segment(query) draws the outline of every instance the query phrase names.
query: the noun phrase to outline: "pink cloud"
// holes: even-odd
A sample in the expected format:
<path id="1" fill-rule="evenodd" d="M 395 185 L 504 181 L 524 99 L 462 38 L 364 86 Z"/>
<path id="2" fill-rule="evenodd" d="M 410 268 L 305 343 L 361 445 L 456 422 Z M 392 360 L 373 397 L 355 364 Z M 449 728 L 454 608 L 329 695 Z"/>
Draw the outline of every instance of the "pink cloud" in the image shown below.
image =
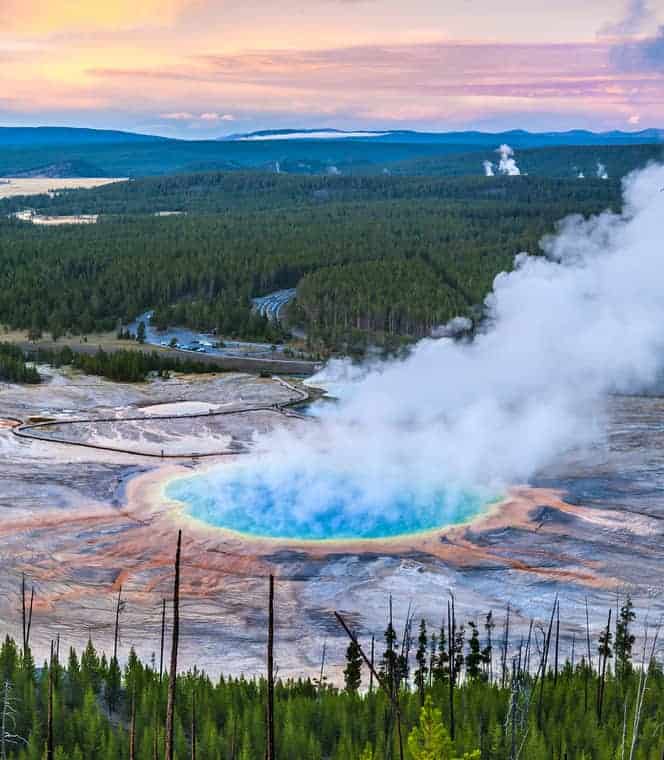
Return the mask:
<path id="1" fill-rule="evenodd" d="M 501 99 L 596 99 L 605 101 L 646 100 L 657 103 L 664 99 L 663 81 L 657 72 L 616 70 L 611 64 L 612 45 L 608 43 L 564 44 L 507 44 L 443 42 L 403 46 L 365 46 L 316 51 L 265 51 L 189 58 L 180 65 L 158 69 L 98 69 L 90 72 L 101 79 L 138 79 L 172 81 L 189 81 L 220 88 L 255 88 L 260 91 L 315 93 L 319 98 L 332 97 L 347 99 L 354 95 L 383 93 L 394 95 L 446 98 L 482 97 Z"/>

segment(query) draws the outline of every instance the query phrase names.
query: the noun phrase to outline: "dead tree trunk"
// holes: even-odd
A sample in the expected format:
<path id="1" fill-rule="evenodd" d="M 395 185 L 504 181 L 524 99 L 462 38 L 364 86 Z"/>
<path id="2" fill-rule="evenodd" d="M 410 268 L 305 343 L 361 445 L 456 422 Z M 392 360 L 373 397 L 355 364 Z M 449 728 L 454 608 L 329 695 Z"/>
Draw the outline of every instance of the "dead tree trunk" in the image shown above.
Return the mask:
<path id="1" fill-rule="evenodd" d="M 537 724 L 541 729 L 542 721 L 543 695 L 547 672 L 548 658 L 552 632 L 554 616 L 556 612 L 558 604 L 558 598 L 556 597 L 552 611 L 547 632 L 544 638 L 541 671 L 541 675 L 538 704 L 537 709 Z"/>
<path id="2" fill-rule="evenodd" d="M 450 726 L 450 735 L 453 742 L 455 738 L 455 723 L 454 700 L 454 692 L 456 676 L 456 633 L 455 610 L 455 603 L 453 595 L 450 601 L 448 601 L 448 645 L 449 661 L 448 665 L 449 671 L 449 704 Z"/>
<path id="3" fill-rule="evenodd" d="M 510 622 L 510 614 L 511 608 L 509 602 L 506 609 L 506 615 L 502 650 L 501 657 L 501 688 L 505 690 L 507 683 L 507 659 L 509 642 Z"/>
<path id="4" fill-rule="evenodd" d="M 22 576 L 22 586 L 21 590 L 22 602 L 22 618 L 23 656 L 25 659 L 29 646 L 30 630 L 31 626 L 34 600 L 35 590 L 32 585 L 29 605 L 26 605 L 26 596 L 25 573 Z"/>
<path id="5" fill-rule="evenodd" d="M 556 631 L 555 647 L 554 662 L 554 688 L 557 684 L 559 664 L 559 646 L 560 624 L 560 604 L 558 600 L 557 610 Z"/>
<path id="6" fill-rule="evenodd" d="M 656 628 L 648 657 L 648 629 L 646 624 L 643 648 L 643 653 L 637 690 L 634 719 L 632 731 L 632 737 L 629 755 L 629 760 L 633 760 L 636 749 L 640 728 L 643 704 L 647 688 L 648 679 L 651 671 L 651 667 L 654 660 L 657 648 L 657 643 L 660 635 L 661 625 Z"/>
<path id="7" fill-rule="evenodd" d="M 511 737 L 510 746 L 510 760 L 516 760 L 517 755 L 516 750 L 516 725 L 517 700 L 519 688 L 519 682 L 513 679 L 511 687 L 510 714 L 510 733 Z"/>
<path id="8" fill-rule="evenodd" d="M 586 625 L 587 653 L 588 660 L 587 662 L 587 666 L 584 672 L 584 713 L 587 712 L 588 704 L 588 686 L 589 678 L 593 668 L 592 661 L 589 617 L 588 604 L 588 600 L 586 596 L 585 601 Z"/>
<path id="9" fill-rule="evenodd" d="M 159 679 L 160 684 L 163 676 L 164 646 L 165 640 L 166 610 L 166 599 L 162 599 L 162 604 L 161 631 L 160 652 Z"/>
<path id="10" fill-rule="evenodd" d="M 25 576 L 25 572 L 22 575 L 21 589 L 22 609 L 22 636 L 23 652 L 23 656 L 25 656 L 26 650 L 26 597 Z"/>
<path id="11" fill-rule="evenodd" d="M 604 641 L 600 643 L 601 669 L 598 687 L 597 704 L 597 715 L 598 725 L 601 725 L 602 721 L 603 704 L 604 698 L 607 663 L 610 655 L 610 638 L 611 634 L 610 630 L 612 614 L 612 610 L 610 607 L 609 611 L 607 625 L 604 634 Z"/>
<path id="12" fill-rule="evenodd" d="M 267 713 L 266 717 L 267 723 L 266 729 L 267 739 L 266 756 L 267 760 L 276 760 L 275 749 L 274 720 L 274 576 L 270 574 L 269 581 L 268 627 L 267 660 Z"/>
<path id="13" fill-rule="evenodd" d="M 115 619 L 114 636 L 114 640 L 113 659 L 117 662 L 118 649 L 119 631 L 119 623 L 120 615 L 122 604 L 122 586 L 119 587 L 117 600 L 116 605 Z"/>
<path id="14" fill-rule="evenodd" d="M 165 746 L 165 760 L 174 760 L 174 733 L 176 690 L 179 629 L 179 602 L 181 547 L 182 533 L 180 529 L 178 535 L 175 564 L 175 572 L 173 602 L 173 619 L 171 652 L 166 723 Z"/>
<path id="15" fill-rule="evenodd" d="M 395 713 L 397 721 L 400 760 L 404 760 L 403 740 L 401 726 L 401 714 L 398 694 L 394 694 L 393 690 L 389 684 L 385 681 L 375 669 L 373 661 L 368 658 L 356 637 L 339 613 L 335 612 L 335 617 L 342 627 L 352 642 L 356 645 L 363 660 L 376 680 L 379 686 L 385 693 L 388 698 Z"/>
<path id="16" fill-rule="evenodd" d="M 533 628 L 534 624 L 532 617 L 529 624 L 529 629 L 524 660 L 524 670 L 526 673 L 530 673 L 531 649 Z"/>
<path id="17" fill-rule="evenodd" d="M 197 733 L 196 710 L 196 701 L 195 688 L 192 688 L 192 709 L 191 732 L 191 760 L 196 760 L 197 748 Z"/>
<path id="18" fill-rule="evenodd" d="M 53 717 L 53 702 L 54 680 L 54 648 L 53 643 L 51 640 L 49 667 L 48 690 L 47 723 L 46 752 L 46 760 L 54 760 L 54 755 Z"/>
<path id="19" fill-rule="evenodd" d="M 375 637 L 372 633 L 371 642 L 371 649 L 370 670 L 369 691 L 370 695 L 373 691 L 373 680 L 374 678 L 373 673 L 374 669 L 375 647 Z"/>
<path id="20" fill-rule="evenodd" d="M 3 698 L 2 721 L 0 727 L 0 759 L 5 760 L 7 759 L 6 750 L 7 722 L 9 699 L 9 683 L 6 681 L 3 688 Z"/>
<path id="21" fill-rule="evenodd" d="M 317 694 L 320 699 L 324 683 L 325 677 L 326 651 L 326 641 L 324 641 L 322 650 L 321 663 L 318 682 L 317 689 Z"/>
<path id="22" fill-rule="evenodd" d="M 135 747 L 136 743 L 135 739 L 136 735 L 136 705 L 135 686 L 132 690 L 131 700 L 130 717 L 129 742 L 129 760 L 135 760 Z"/>

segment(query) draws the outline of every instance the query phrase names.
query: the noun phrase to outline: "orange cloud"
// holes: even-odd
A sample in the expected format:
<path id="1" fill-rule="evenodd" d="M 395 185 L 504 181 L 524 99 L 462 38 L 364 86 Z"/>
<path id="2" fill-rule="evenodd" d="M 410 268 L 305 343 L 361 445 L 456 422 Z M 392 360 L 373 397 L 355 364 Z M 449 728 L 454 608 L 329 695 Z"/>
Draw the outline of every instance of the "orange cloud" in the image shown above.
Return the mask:
<path id="1" fill-rule="evenodd" d="M 34 35 L 39 36 L 63 32 L 74 32 L 96 30 L 117 30 L 148 26 L 170 26 L 175 22 L 186 7 L 195 4 L 196 0 L 3 0 L 0 4 L 0 25 L 4 34 Z"/>

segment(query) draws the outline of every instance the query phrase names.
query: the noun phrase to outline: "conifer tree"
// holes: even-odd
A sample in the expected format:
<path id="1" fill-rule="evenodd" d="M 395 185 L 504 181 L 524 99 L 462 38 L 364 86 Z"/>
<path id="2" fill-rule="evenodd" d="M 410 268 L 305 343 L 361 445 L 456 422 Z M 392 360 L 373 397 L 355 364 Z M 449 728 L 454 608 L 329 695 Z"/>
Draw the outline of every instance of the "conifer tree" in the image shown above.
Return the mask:
<path id="1" fill-rule="evenodd" d="M 380 669 L 381 675 L 385 682 L 390 693 L 394 693 L 396 689 L 396 679 L 398 666 L 396 649 L 397 635 L 396 635 L 391 616 L 384 634 L 385 645 L 386 647 L 382 659 Z"/>
<path id="2" fill-rule="evenodd" d="M 95 693 L 99 693 L 101 686 L 101 663 L 90 637 L 86 647 L 81 657 L 81 678 L 83 689 L 91 688 Z"/>
<path id="3" fill-rule="evenodd" d="M 112 657 L 107 671 L 105 677 L 105 696 L 110 713 L 114 712 L 117 706 L 121 690 L 122 684 L 121 672 L 118 661 L 116 657 Z"/>
<path id="4" fill-rule="evenodd" d="M 418 647 L 416 653 L 417 668 L 415 672 L 415 682 L 421 706 L 424 702 L 425 689 L 427 682 L 428 672 L 427 663 L 428 641 L 426 623 L 423 618 L 420 623 L 418 642 Z"/>
<path id="5" fill-rule="evenodd" d="M 472 681 L 477 680 L 483 675 L 481 667 L 482 663 L 482 656 L 480 646 L 479 633 L 478 628 L 475 622 L 469 620 L 468 624 L 471 630 L 471 635 L 468 643 L 469 650 L 465 658 L 466 672 L 468 676 Z"/>
<path id="6" fill-rule="evenodd" d="M 615 656 L 616 660 L 615 667 L 617 676 L 622 679 L 631 672 L 632 650 L 635 641 L 635 637 L 631 632 L 631 625 L 636 617 L 631 599 L 628 594 L 620 610 L 616 626 L 615 641 Z"/>
<path id="7" fill-rule="evenodd" d="M 448 626 L 447 621 L 443 620 L 438 638 L 438 651 L 435 660 L 433 677 L 434 683 L 440 683 L 447 682 L 450 676 L 449 661 L 449 650 L 447 638 L 448 634 L 447 630 Z"/>
<path id="8" fill-rule="evenodd" d="M 434 706 L 431 696 L 428 695 L 421 709 L 418 725 L 410 732 L 408 739 L 408 748 L 413 760 L 480 760 L 480 750 L 464 753 L 462 758 L 458 757 L 454 751 L 454 745 L 442 721 L 442 712 Z"/>
<path id="9" fill-rule="evenodd" d="M 429 654 L 428 677 L 428 686 L 431 687 L 433 683 L 433 677 L 437 662 L 437 637 L 435 633 L 432 633 L 429 640 Z"/>
<path id="10" fill-rule="evenodd" d="M 359 647 L 356 641 L 351 640 L 346 651 L 346 666 L 344 670 L 344 681 L 346 690 L 350 693 L 357 693 L 361 684 L 361 677 L 362 659 Z"/>
<path id="11" fill-rule="evenodd" d="M 491 682 L 493 682 L 493 631 L 495 628 L 492 611 L 489 611 L 486 617 L 484 626 L 486 635 L 486 644 L 482 651 L 482 660 L 487 678 Z"/>

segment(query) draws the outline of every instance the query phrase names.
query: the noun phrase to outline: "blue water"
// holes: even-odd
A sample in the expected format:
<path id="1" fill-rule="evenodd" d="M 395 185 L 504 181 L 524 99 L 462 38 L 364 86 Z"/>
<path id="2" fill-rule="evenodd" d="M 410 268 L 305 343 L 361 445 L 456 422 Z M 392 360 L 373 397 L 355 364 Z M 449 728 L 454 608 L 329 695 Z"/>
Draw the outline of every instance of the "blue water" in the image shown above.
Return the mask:
<path id="1" fill-rule="evenodd" d="M 167 497 L 184 503 L 186 514 L 210 525 L 258 537 L 297 540 L 340 540 L 393 538 L 462 523 L 485 511 L 487 507 L 487 497 L 474 492 L 437 489 L 385 488 L 373 489 L 351 476 L 328 472 L 314 474 L 293 469 L 286 473 L 265 471 L 256 466 L 233 465 L 203 474 L 174 481 L 167 487 Z"/>

